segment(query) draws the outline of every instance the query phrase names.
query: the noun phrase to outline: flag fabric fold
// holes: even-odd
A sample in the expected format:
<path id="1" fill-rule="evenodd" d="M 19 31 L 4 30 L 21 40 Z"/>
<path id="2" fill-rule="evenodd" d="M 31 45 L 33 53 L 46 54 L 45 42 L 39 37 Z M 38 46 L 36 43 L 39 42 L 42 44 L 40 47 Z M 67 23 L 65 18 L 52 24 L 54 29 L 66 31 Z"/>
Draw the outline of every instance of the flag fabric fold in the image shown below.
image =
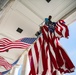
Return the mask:
<path id="1" fill-rule="evenodd" d="M 31 69 L 29 75 L 61 75 L 65 73 L 69 73 L 74 71 L 75 67 L 67 54 L 62 46 L 60 45 L 59 40 L 59 39 L 63 37 L 68 38 L 69 34 L 69 31 L 67 26 L 65 25 L 63 20 L 59 20 L 56 25 L 55 28 L 54 32 L 50 32 L 48 26 L 44 25 L 45 26 L 41 27 L 41 32 L 42 32 L 40 36 L 38 38 L 34 43 L 30 49 L 29 50 L 28 54 L 30 62 L 30 65 Z"/>

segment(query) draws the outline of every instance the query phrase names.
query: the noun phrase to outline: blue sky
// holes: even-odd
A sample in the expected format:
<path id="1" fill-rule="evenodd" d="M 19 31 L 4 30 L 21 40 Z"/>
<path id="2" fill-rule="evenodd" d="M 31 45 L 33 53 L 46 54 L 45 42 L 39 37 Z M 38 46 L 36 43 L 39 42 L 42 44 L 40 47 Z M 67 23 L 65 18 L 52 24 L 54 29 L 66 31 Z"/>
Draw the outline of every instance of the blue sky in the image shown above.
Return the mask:
<path id="1" fill-rule="evenodd" d="M 61 38 L 60 42 L 63 47 L 66 51 L 70 58 L 76 67 L 76 21 L 74 22 L 68 26 L 69 30 L 69 39 L 63 38 Z M 64 75 L 76 75 L 76 70 L 75 68 L 75 72 L 68 74 L 70 73 Z"/>

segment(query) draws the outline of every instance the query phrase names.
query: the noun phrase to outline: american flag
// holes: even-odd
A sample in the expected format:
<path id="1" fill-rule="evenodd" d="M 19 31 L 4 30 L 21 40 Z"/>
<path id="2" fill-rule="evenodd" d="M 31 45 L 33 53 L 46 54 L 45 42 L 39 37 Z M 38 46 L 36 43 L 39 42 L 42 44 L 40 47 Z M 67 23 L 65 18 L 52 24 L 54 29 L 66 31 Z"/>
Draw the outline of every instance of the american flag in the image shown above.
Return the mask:
<path id="1" fill-rule="evenodd" d="M 19 40 L 20 41 L 16 40 L 18 41 L 14 40 L 16 41 L 11 41 L 11 40 L 7 38 L 3 38 L 1 39 L 0 40 L 0 52 L 4 52 L 13 48 L 18 48 L 23 49 L 28 48 L 31 44 L 23 42 Z"/>
<path id="2" fill-rule="evenodd" d="M 18 40 L 12 41 L 10 39 L 6 38 L 2 38 L 1 40 L 0 38 L 0 52 L 4 52 L 13 48 L 17 48 L 24 49 L 28 48 L 36 39 L 37 38 L 22 38 Z M 0 66 L 2 66 L 7 70 L 11 69 L 12 67 L 12 65 L 6 61 L 3 57 L 0 56 Z M 2 74 L 1 72 L 0 75 Z"/>
<path id="3" fill-rule="evenodd" d="M 6 70 L 10 70 L 12 67 L 12 65 L 6 61 L 3 57 L 0 56 L 0 66 L 3 66 Z"/>
<path id="4" fill-rule="evenodd" d="M 66 25 L 65 25 L 63 20 L 59 20 L 56 25 L 54 33 L 49 31 L 49 30 L 48 26 L 44 25 L 41 29 L 42 33 L 34 43 L 29 50 L 28 54 L 30 62 L 30 69 L 31 67 L 29 74 L 30 75 L 61 75 L 65 73 L 69 73 L 74 71 L 75 67 L 67 54 L 62 46 L 60 45 L 59 40 L 62 36 L 63 37 L 68 38 L 69 34 L 69 31 Z"/>
<path id="5" fill-rule="evenodd" d="M 13 48 L 17 48 L 24 49 L 28 48 L 36 39 L 37 38 L 23 38 L 18 40 L 12 41 L 10 39 L 6 38 L 2 38 L 1 40 L 0 38 L 0 52 L 4 52 Z M 0 66 L 2 66 L 7 70 L 11 69 L 12 67 L 13 66 L 2 57 L 0 55 Z M 2 75 L 2 73 L 0 73 L 0 75 Z"/>

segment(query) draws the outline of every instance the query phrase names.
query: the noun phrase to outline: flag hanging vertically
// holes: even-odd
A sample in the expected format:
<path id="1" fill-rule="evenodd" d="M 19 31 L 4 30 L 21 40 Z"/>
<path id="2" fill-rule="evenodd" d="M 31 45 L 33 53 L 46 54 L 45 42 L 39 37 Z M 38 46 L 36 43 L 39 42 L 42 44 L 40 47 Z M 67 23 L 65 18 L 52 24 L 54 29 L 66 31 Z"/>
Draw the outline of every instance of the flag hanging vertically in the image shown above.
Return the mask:
<path id="1" fill-rule="evenodd" d="M 68 38 L 69 34 L 69 31 L 63 20 L 59 20 L 56 25 L 55 28 L 54 32 L 51 32 L 49 28 L 47 27 L 49 26 L 44 25 L 41 29 L 42 34 L 41 32 L 41 34 L 31 47 L 28 53 L 29 58 L 30 62 L 30 67 L 31 69 L 29 75 L 61 75 L 65 73 L 69 73 L 74 71 L 75 67 L 67 54 L 62 46 L 60 45 L 59 40 L 62 36 L 63 37 Z"/>

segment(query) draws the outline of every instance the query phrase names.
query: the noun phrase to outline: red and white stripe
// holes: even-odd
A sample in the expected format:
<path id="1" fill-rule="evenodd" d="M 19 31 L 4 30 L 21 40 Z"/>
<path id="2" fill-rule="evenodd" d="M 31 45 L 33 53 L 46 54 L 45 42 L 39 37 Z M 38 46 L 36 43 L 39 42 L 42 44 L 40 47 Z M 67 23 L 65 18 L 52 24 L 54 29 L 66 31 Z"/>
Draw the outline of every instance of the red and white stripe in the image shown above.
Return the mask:
<path id="1" fill-rule="evenodd" d="M 30 75 L 33 74 L 31 75 L 35 75 L 37 73 L 38 69 L 39 66 L 38 66 L 41 62 L 42 61 L 38 62 L 41 58 L 41 50 L 40 52 L 42 42 L 43 40 L 42 36 L 41 35 L 35 43 L 34 43 L 29 51 L 28 55 L 29 55 L 30 62 L 31 68 Z M 39 70 L 40 70 L 40 69 L 39 68 Z"/>
<path id="2" fill-rule="evenodd" d="M 60 38 L 63 37 L 68 38 L 69 34 L 69 31 L 67 25 L 66 26 L 63 20 L 59 20 L 56 25 L 55 32 L 55 36 Z"/>
<path id="3" fill-rule="evenodd" d="M 8 50 L 13 48 L 17 48 L 24 49 L 29 47 L 30 45 L 30 44 L 19 41 L 12 41 L 6 38 L 2 38 L 1 40 L 0 38 L 0 52 L 4 52 Z"/>

